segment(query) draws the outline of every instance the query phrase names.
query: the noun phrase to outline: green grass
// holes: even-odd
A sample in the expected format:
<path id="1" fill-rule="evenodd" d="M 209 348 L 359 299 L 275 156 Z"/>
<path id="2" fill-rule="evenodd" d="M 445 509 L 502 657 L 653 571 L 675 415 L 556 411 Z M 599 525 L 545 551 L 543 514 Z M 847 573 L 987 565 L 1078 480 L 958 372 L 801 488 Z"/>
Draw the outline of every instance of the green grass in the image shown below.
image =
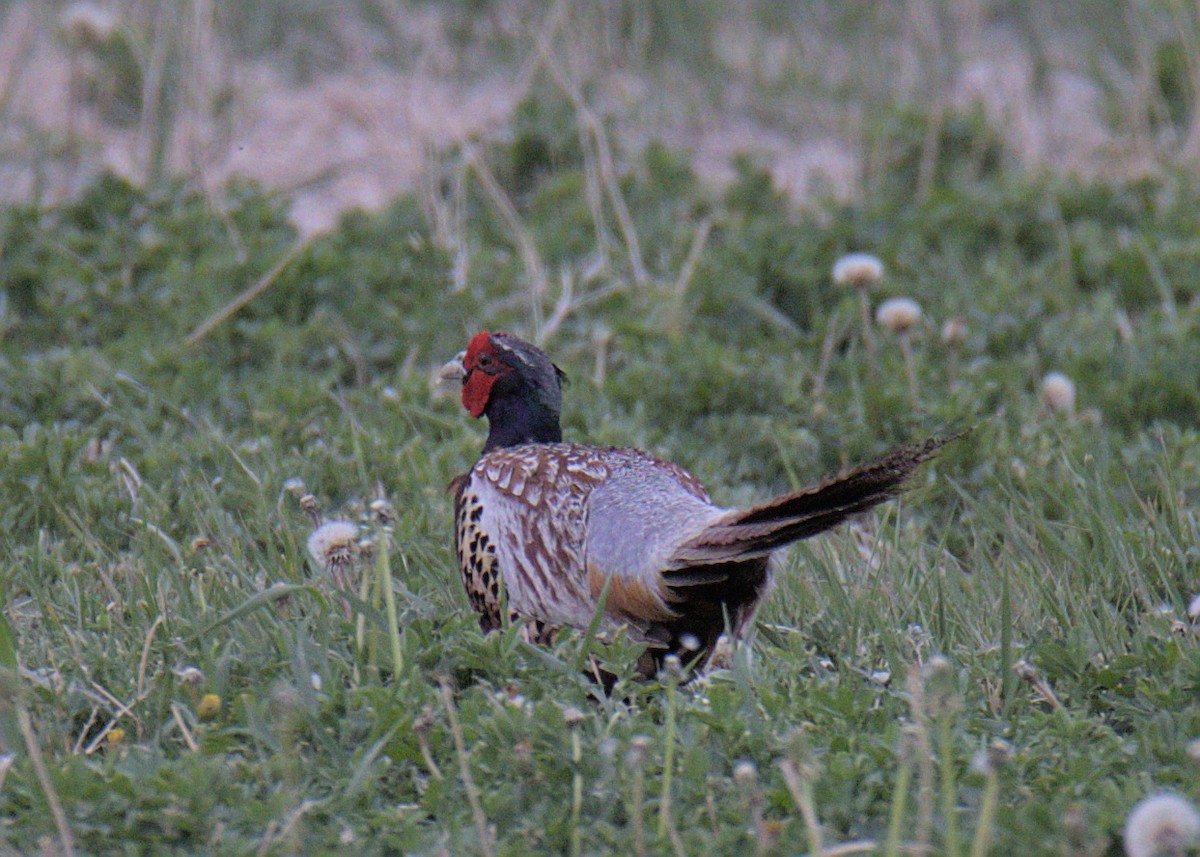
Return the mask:
<path id="1" fill-rule="evenodd" d="M 954 159 L 979 148 L 949 139 L 933 190 L 914 202 L 916 148 L 895 166 L 893 187 L 869 203 L 794 212 L 750 162 L 723 196 L 703 190 L 680 155 L 652 145 L 617 178 L 651 279 L 638 286 L 610 196 L 590 208 L 577 131 L 550 111 L 524 110 L 514 145 L 483 153 L 547 271 L 548 293 L 531 300 L 511 227 L 469 172 L 456 248 L 439 245 L 415 197 L 376 215 L 356 214 L 303 249 L 262 295 L 194 345 L 186 337 L 294 248 L 281 203 L 248 185 L 227 188 L 223 214 L 182 183 L 139 190 L 107 177 L 56 210 L 12 207 L 0 212 L 0 594 L 0 751 L 0 847 L 20 854 L 62 847 L 54 802 L 79 851 L 90 853 L 745 854 L 791 855 L 870 838 L 882 854 L 894 813 L 898 842 L 966 855 L 977 840 L 996 854 L 1112 853 L 1129 806 L 1159 786 L 1200 797 L 1187 743 L 1200 736 L 1200 642 L 1185 609 L 1200 587 L 1200 271 L 1199 188 L 1182 176 L 1113 187 L 993 168 L 964 181 Z M 858 524 L 785 553 L 754 644 L 725 669 L 689 685 L 634 680 L 635 646 L 621 639 L 605 650 L 574 634 L 549 651 L 527 647 L 514 629 L 481 638 L 458 581 L 450 544 L 450 479 L 471 465 L 484 436 L 453 401 L 431 398 L 428 374 L 482 326 L 539 334 L 535 319 L 552 319 L 564 276 L 581 299 L 545 343 L 570 376 L 564 426 L 571 439 L 642 446 L 684 464 L 729 505 L 812 480 L 905 439 L 976 426 L 926 469 L 912 494 Z M 880 332 L 877 369 L 863 351 L 856 296 L 829 282 L 833 260 L 851 249 L 878 253 L 889 272 L 874 297 L 912 295 L 927 315 L 913 342 L 920 401 L 914 409 L 897 342 Z M 382 593 L 369 581 L 350 618 L 304 547 L 311 525 L 296 498 L 308 491 L 327 516 L 360 519 L 375 548 L 360 573 L 389 572 L 399 632 L 392 634 Z M 1065 371 L 1079 386 L 1077 416 L 1046 413 L 1036 387 L 1047 370 Z M 593 653 L 620 677 L 614 697 L 598 702 L 580 668 Z M 991 785 L 971 759 L 998 738 L 1013 750 Z M 942 321 L 964 316 L 970 333 L 956 356 L 938 338 Z M 1057 704 L 1013 672 L 1024 659 Z M 606 348 L 605 382 L 592 383 L 598 348 Z M 221 697 L 215 717 L 198 713 L 205 694 Z M 384 521 L 369 506 L 382 496 L 396 511 Z M 990 787 L 1000 809 L 980 811 Z"/>

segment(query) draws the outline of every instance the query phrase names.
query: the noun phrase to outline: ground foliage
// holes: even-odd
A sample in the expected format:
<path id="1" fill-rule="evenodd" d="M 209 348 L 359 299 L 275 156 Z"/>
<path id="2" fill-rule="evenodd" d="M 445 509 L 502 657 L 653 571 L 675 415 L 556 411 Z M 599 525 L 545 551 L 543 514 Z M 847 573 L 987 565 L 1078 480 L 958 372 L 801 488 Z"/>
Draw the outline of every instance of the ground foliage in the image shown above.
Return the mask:
<path id="1" fill-rule="evenodd" d="M 281 201 L 248 184 L 228 187 L 218 203 L 181 181 L 143 189 L 106 176 L 57 209 L 9 208 L 0 213 L 0 590 L 2 594 L 0 726 L 0 843 L 24 853 L 61 840 L 19 724 L 26 713 L 77 846 L 88 853 L 506 853 L 803 853 L 811 841 L 779 762 L 797 770 L 830 842 L 885 838 L 904 769 L 923 764 L 906 723 L 935 734 L 934 849 L 966 852 L 979 822 L 987 775 L 970 763 L 995 738 L 1010 744 L 991 841 L 996 854 L 1105 853 L 1136 798 L 1159 786 L 1200 797 L 1187 743 L 1200 736 L 1200 647 L 1186 607 L 1200 587 L 1200 236 L 1195 217 L 1200 190 L 1182 175 L 1111 185 L 1016 172 L 997 158 L 976 115 L 947 120 L 936 182 L 917 193 L 918 128 L 894 116 L 894 182 L 869 200 L 795 210 L 748 159 L 723 194 L 701 187 L 681 154 L 651 144 L 616 177 L 638 235 L 647 280 L 634 282 L 629 247 L 610 204 L 589 205 L 590 170 L 569 112 L 531 104 L 519 112 L 512 144 L 481 150 L 548 271 L 546 293 L 534 296 L 510 223 L 450 157 L 445 184 L 462 181 L 458 232 L 435 229 L 428 199 L 404 198 L 379 214 L 354 214 L 306 246 L 255 300 L 193 344 L 188 333 L 277 264 L 296 243 Z M 809 481 L 909 438 L 975 427 L 923 472 L 912 494 L 855 526 L 785 554 L 753 648 L 699 683 L 635 681 L 627 640 L 604 650 L 574 634 L 548 652 L 527 647 L 512 628 L 482 639 L 457 579 L 450 543 L 448 480 L 470 466 L 483 437 L 454 401 L 431 396 L 430 372 L 483 326 L 536 334 L 554 309 L 564 277 L 583 299 L 545 343 L 569 376 L 564 430 L 573 439 L 644 447 L 683 463 L 730 505 Z M 311 526 L 296 497 L 308 491 L 328 516 L 358 519 L 373 545 L 360 573 L 390 572 L 400 631 L 392 636 L 379 590 L 368 585 L 349 616 L 304 546 Z M 830 280 L 834 259 L 856 249 L 878 254 L 888 271 L 871 300 L 907 294 L 926 312 L 911 341 L 918 400 L 912 402 L 897 339 L 876 328 L 877 366 L 865 350 L 856 294 Z M 1079 388 L 1074 414 L 1049 411 L 1037 390 L 1048 370 L 1066 372 Z M 592 651 L 621 677 L 613 697 L 598 702 L 580 667 Z M 451 690 L 473 784 L 465 785 L 441 681 Z M 918 840 L 921 799 L 913 779 L 900 832 Z M 939 337 L 943 321 L 963 317 L 968 335 L 956 349 Z M 477 792 L 493 843 L 483 842 L 467 792 Z M 1016 676 L 1021 659 L 1035 668 L 1040 688 Z"/>

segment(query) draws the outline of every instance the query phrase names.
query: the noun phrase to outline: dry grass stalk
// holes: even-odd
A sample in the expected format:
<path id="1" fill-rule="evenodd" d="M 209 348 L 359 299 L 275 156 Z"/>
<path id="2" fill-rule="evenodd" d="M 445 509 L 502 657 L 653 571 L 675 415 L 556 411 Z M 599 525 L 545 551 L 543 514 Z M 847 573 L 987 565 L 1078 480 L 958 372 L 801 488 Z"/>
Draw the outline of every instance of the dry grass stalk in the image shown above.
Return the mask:
<path id="1" fill-rule="evenodd" d="M 170 708 L 172 716 L 190 752 L 194 753 L 199 751 L 199 746 L 186 723 L 178 706 L 175 702 L 171 702 Z"/>
<path id="2" fill-rule="evenodd" d="M 823 846 L 821 826 L 817 814 L 813 798 L 811 781 L 791 759 L 784 759 L 779 762 L 787 787 L 803 818 L 809 843 L 811 857 L 824 857 L 827 853 Z"/>
<path id="3" fill-rule="evenodd" d="M 64 808 L 51 780 L 28 712 L 22 702 L 18 700 L 16 706 L 18 725 L 37 778 L 45 796 L 58 833 L 60 853 L 64 857 L 75 857 L 75 842 Z"/>
<path id="4" fill-rule="evenodd" d="M 448 681 L 445 677 L 439 677 L 438 681 L 460 767 L 460 774 L 472 813 L 480 842 L 480 849 L 485 857 L 494 857 L 495 852 L 490 829 L 480 798 L 480 794 L 471 774 L 468 755 L 463 734 L 454 703 L 453 694 Z"/>
<path id="5" fill-rule="evenodd" d="M 1020 679 L 1026 682 L 1055 710 L 1063 710 L 1064 707 L 1047 681 L 1032 664 L 1022 659 L 1013 665 L 1014 670 Z"/>
<path id="6" fill-rule="evenodd" d="M 907 681 L 913 725 L 918 773 L 918 788 L 917 792 L 918 812 L 916 832 L 916 847 L 923 853 L 927 853 L 930 846 L 935 800 L 933 754 L 929 730 L 928 713 L 925 697 L 924 679 L 919 665 L 913 663 L 908 670 Z"/>
<path id="7" fill-rule="evenodd" d="M 629 752 L 626 757 L 627 766 L 633 769 L 633 781 L 631 787 L 631 825 L 633 830 L 635 857 L 646 857 L 647 851 L 645 839 L 644 808 L 645 793 L 644 788 L 644 774 L 646 757 L 650 744 L 650 739 L 642 735 L 633 736 Z"/>
<path id="8" fill-rule="evenodd" d="M 217 327 L 240 310 L 273 285 L 282 272 L 295 260 L 308 245 L 308 242 L 302 241 L 295 245 L 267 272 L 259 280 L 195 329 L 185 340 L 186 345 L 194 345 L 204 339 Z"/>
<path id="9" fill-rule="evenodd" d="M 534 329 L 540 331 L 542 324 L 541 298 L 546 289 L 546 278 L 544 265 L 537 250 L 528 227 L 524 224 L 516 207 L 487 165 L 470 142 L 463 140 L 461 145 L 465 161 L 475 174 L 492 204 L 508 228 L 516 244 L 528 277 L 531 314 Z"/>
<path id="10" fill-rule="evenodd" d="M 581 145 L 589 138 L 594 149 L 595 159 L 594 168 L 604 189 L 626 246 L 634 282 L 641 287 L 651 281 L 645 266 L 639 240 L 633 220 L 620 189 L 610 143 L 602 123 L 583 98 L 579 85 L 569 77 L 555 58 L 552 44 L 546 34 L 539 34 L 537 40 L 539 57 L 552 78 L 572 103 L 581 131 Z M 603 214 L 593 209 L 593 216 L 597 218 L 597 231 L 602 230 Z"/>

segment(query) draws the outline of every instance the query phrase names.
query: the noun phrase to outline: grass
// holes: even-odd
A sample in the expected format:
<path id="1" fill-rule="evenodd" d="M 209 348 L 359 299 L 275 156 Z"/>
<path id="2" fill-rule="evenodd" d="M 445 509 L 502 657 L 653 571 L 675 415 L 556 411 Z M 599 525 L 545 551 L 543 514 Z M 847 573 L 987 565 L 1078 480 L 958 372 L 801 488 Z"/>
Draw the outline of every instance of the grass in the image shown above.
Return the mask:
<path id="1" fill-rule="evenodd" d="M 1199 588 L 1200 248 L 1194 214 L 1200 191 L 1186 173 L 1117 186 L 955 164 L 981 147 L 953 136 L 939 142 L 938 169 L 921 177 L 925 126 L 918 124 L 891 186 L 869 202 L 794 211 L 749 160 L 723 195 L 704 189 L 679 153 L 651 144 L 589 197 L 597 127 L 581 135 L 565 113 L 525 109 L 511 145 L 480 147 L 447 162 L 462 186 L 459 234 L 440 240 L 426 217 L 436 199 L 403 198 L 379 215 L 355 214 L 299 250 L 279 200 L 248 184 L 227 187 L 220 212 L 186 183 L 163 181 L 143 190 L 104 176 L 59 208 L 11 206 L 0 212 L 0 595 L 0 849 L 103 853 L 738 854 L 865 853 L 1111 854 L 1130 805 L 1156 787 L 1200 797 L 1188 743 L 1200 735 L 1200 639 L 1185 610 Z M 912 494 L 852 527 L 784 553 L 754 643 L 700 682 L 635 680 L 636 645 L 569 635 L 549 651 L 526 646 L 515 627 L 481 638 L 458 581 L 450 544 L 449 480 L 472 463 L 483 438 L 454 402 L 430 397 L 429 373 L 483 326 L 539 335 L 570 376 L 564 429 L 575 440 L 643 446 L 686 465 L 729 505 L 809 481 L 907 438 L 976 426 L 926 469 Z M 863 349 L 857 294 L 830 282 L 833 260 L 852 249 L 879 254 L 888 270 L 873 298 L 910 295 L 925 312 L 906 356 L 894 338 L 877 334 L 877 368 Z M 314 503 L 321 515 L 361 522 L 360 590 L 344 599 L 306 549 Z M 1048 370 L 1065 371 L 1079 386 L 1078 416 L 1045 412 L 1036 385 Z M 613 697 L 597 700 L 581 668 L 594 655 L 619 677 Z M 968 324 L 955 364 L 936 331 L 954 315 Z M 991 139 L 977 117 L 946 116 L 945 127 Z M 528 291 L 530 247 L 545 274 L 545 292 Z M 267 284 L 235 314 L 223 310 L 256 283 Z M 589 382 L 604 348 L 604 382 Z"/>

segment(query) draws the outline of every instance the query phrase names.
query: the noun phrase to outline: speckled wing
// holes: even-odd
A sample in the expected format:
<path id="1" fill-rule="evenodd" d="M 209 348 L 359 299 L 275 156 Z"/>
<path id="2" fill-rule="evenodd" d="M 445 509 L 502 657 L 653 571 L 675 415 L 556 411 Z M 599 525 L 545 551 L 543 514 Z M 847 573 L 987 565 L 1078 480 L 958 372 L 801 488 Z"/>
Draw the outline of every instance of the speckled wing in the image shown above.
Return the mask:
<path id="1" fill-rule="evenodd" d="M 531 444 L 496 450 L 482 456 L 467 476 L 459 508 L 466 529 L 458 534 L 461 545 L 465 536 L 468 543 L 467 560 L 481 552 L 470 545 L 477 538 L 488 558 L 477 564 L 489 576 L 472 606 L 500 617 L 501 583 L 510 612 L 554 626 L 585 626 L 595 610 L 587 589 L 583 550 L 589 493 L 609 475 L 602 461 L 580 453 L 581 448 L 566 444 Z"/>
<path id="2" fill-rule="evenodd" d="M 500 618 L 500 580 L 511 612 L 554 626 L 585 627 L 591 620 L 608 580 L 604 627 L 631 626 L 635 637 L 646 637 L 649 626 L 676 618 L 661 576 L 664 561 L 681 539 L 693 536 L 726 511 L 712 506 L 699 483 L 682 469 L 633 450 L 603 449 L 566 444 L 536 444 L 496 450 L 482 457 L 468 475 L 459 495 L 459 528 L 460 562 L 474 609 Z"/>

